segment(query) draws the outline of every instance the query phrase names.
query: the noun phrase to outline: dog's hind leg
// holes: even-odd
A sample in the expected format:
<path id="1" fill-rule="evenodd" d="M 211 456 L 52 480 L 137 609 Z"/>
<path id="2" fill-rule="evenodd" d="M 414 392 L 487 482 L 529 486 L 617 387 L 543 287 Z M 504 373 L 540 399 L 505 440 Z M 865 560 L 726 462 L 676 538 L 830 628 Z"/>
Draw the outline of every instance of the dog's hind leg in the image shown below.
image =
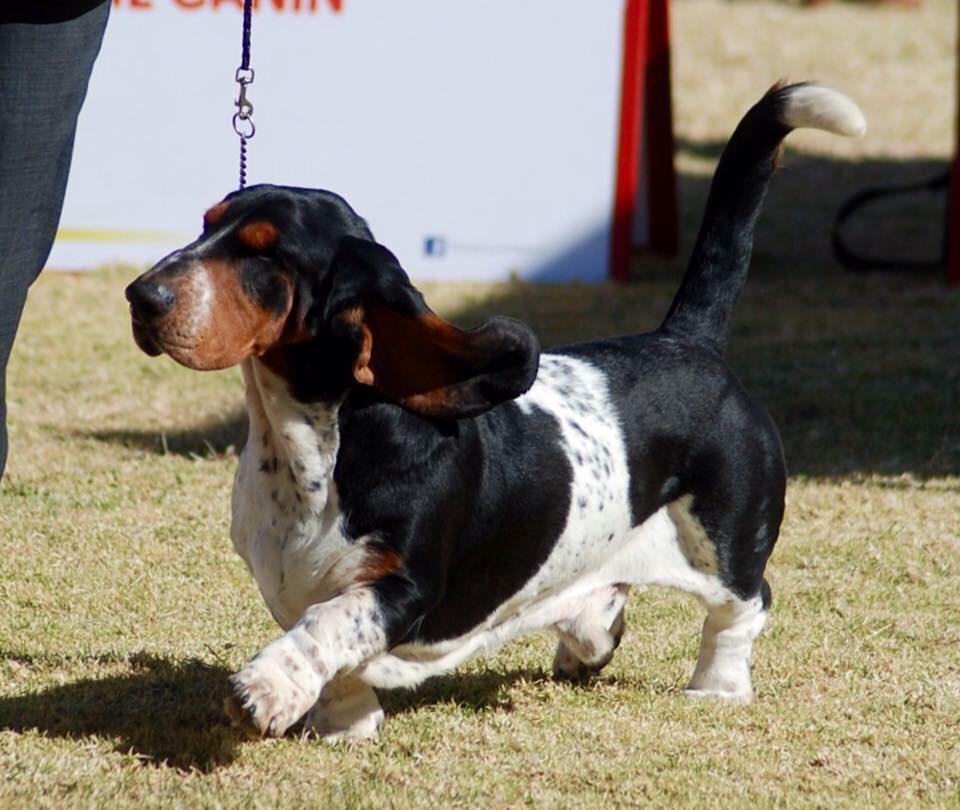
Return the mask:
<path id="1" fill-rule="evenodd" d="M 703 627 L 698 662 L 686 692 L 688 696 L 715 698 L 736 702 L 751 702 L 753 695 L 750 666 L 753 642 L 765 626 L 770 602 L 768 585 L 764 581 L 761 593 L 750 599 L 744 600 L 734 597 L 725 603 L 709 607 Z"/>
<path id="2" fill-rule="evenodd" d="M 365 740 L 376 736 L 385 717 L 377 696 L 370 686 L 356 678 L 347 676 L 334 679 L 324 687 L 317 702 L 306 715 L 304 726 L 305 732 L 319 737 L 328 742 Z"/>
<path id="3" fill-rule="evenodd" d="M 559 680 L 584 680 L 600 672 L 612 659 L 614 652 L 619 645 L 625 628 L 625 604 L 630 586 L 619 584 L 601 588 L 591 592 L 584 598 L 583 608 L 569 620 L 557 623 L 554 627 L 560 638 L 553 662 L 553 677 Z"/>

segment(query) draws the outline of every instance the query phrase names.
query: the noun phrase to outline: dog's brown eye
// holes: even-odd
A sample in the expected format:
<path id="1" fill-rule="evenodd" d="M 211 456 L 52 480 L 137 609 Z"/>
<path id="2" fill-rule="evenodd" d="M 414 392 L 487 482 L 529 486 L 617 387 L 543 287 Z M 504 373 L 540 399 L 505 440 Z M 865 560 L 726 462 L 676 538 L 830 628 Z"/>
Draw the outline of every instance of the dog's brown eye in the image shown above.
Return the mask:
<path id="1" fill-rule="evenodd" d="M 286 311 L 290 292 L 288 285 L 280 278 L 270 262 L 259 256 L 241 263 L 242 282 L 244 291 L 263 311 L 280 315 Z"/>

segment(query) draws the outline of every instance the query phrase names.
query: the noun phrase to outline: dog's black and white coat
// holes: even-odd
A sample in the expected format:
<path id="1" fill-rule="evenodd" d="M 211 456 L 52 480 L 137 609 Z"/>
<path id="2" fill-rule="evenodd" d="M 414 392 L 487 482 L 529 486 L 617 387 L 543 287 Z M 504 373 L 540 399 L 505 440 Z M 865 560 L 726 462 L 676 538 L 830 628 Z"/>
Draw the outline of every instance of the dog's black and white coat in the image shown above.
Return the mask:
<path id="1" fill-rule="evenodd" d="M 284 633 L 230 679 L 226 709 L 233 720 L 255 735 L 279 735 L 304 716 L 306 729 L 332 740 L 374 735 L 384 717 L 372 687 L 408 687 L 525 632 L 552 628 L 560 637 L 553 670 L 560 677 L 583 677 L 609 662 L 624 630 L 624 606 L 630 585 L 653 583 L 695 594 L 708 610 L 690 694 L 750 700 L 752 643 L 764 625 L 772 597 L 763 573 L 783 516 L 785 476 L 779 437 L 765 410 L 748 397 L 722 360 L 732 311 L 747 274 L 755 221 L 783 139 L 793 127 L 813 127 L 850 135 L 864 130 L 863 116 L 849 99 L 825 87 L 802 84 L 774 88 L 744 117 L 721 158 L 689 268 L 663 325 L 653 333 L 594 341 L 541 354 L 535 336 L 520 322 L 496 317 L 474 331 L 461 331 L 432 314 L 389 250 L 375 243 L 365 223 L 340 197 L 325 191 L 260 186 L 234 193 L 206 213 L 202 236 L 144 274 L 127 289 L 137 343 L 149 354 L 165 353 L 192 369 L 242 366 L 251 428 L 233 485 L 232 538 Z"/>

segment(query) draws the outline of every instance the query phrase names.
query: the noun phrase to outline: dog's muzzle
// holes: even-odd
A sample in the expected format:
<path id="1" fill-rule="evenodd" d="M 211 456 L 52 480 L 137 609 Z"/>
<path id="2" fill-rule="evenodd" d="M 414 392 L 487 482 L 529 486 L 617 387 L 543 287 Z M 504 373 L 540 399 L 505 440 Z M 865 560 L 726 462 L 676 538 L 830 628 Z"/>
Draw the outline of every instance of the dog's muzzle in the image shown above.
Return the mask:
<path id="1" fill-rule="evenodd" d="M 151 356 L 159 355 L 163 352 L 152 335 L 154 325 L 172 310 L 176 302 L 176 295 L 169 287 L 148 279 L 140 278 L 132 283 L 126 288 L 125 295 L 130 305 L 130 309 L 134 340 L 142 351 Z"/>

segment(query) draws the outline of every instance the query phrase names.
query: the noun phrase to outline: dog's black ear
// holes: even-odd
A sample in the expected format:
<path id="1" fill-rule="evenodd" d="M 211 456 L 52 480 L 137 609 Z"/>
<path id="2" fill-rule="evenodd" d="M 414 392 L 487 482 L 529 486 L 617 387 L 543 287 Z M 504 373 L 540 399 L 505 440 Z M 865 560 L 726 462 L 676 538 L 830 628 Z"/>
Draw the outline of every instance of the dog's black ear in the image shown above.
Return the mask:
<path id="1" fill-rule="evenodd" d="M 391 252 L 376 242 L 345 236 L 331 264 L 331 278 L 323 318 L 333 332 L 346 337 L 358 348 L 352 372 L 357 383 L 374 386 L 382 395 L 421 415 L 442 418 L 463 418 L 477 415 L 530 389 L 539 365 L 539 343 L 530 329 L 520 321 L 496 316 L 474 330 L 462 331 L 431 312 Z"/>

